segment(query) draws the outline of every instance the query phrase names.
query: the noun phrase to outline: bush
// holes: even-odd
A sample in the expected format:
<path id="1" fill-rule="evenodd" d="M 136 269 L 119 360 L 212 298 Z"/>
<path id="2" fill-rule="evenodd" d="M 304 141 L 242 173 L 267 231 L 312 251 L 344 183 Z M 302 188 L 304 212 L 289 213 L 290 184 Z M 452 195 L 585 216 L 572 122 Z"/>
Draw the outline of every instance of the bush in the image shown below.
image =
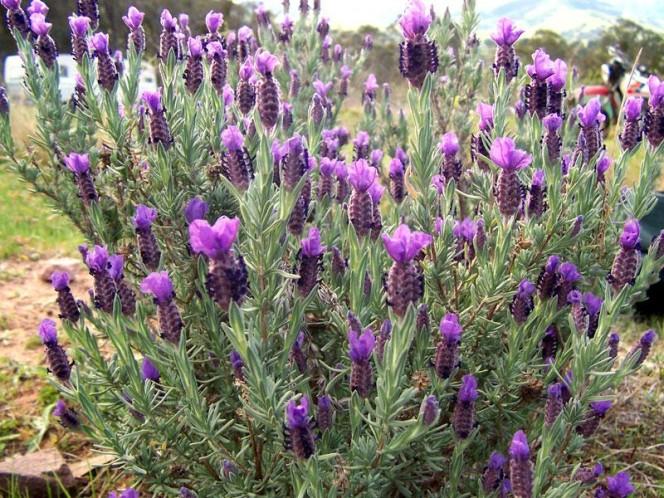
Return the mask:
<path id="1" fill-rule="evenodd" d="M 347 496 L 496 495 L 570 497 L 595 489 L 598 496 L 626 496 L 633 490 L 626 473 L 603 479 L 600 466 L 585 467 L 583 447 L 609 408 L 613 391 L 644 362 L 656 334 L 650 330 L 623 358 L 617 358 L 619 335 L 610 329 L 656 277 L 663 263 L 661 235 L 641 261 L 638 220 L 652 209 L 663 107 L 654 97 L 644 119 L 639 102 L 627 105 L 622 153 L 612 162 L 602 148 L 597 101 L 577 111 L 563 108 L 567 68 L 540 51 L 525 76 L 511 49 L 520 33 L 503 20 L 493 38 L 499 46 L 493 71 L 478 63 L 473 2 L 466 2 L 461 23 L 453 23 L 448 14 L 432 22 L 425 7 L 415 0 L 402 19 L 401 71 L 410 83 L 407 114 L 394 118 L 389 95 L 370 77 L 363 87 L 363 117 L 354 139 L 336 121 L 354 70 L 360 67 L 371 40 L 358 52 L 331 45 L 325 20 L 305 11 L 295 24 L 272 25 L 267 12 L 257 11 L 258 29 L 221 34 L 215 14 L 207 16 L 209 34 L 183 42 L 175 20 L 165 11 L 160 45 L 162 91 L 138 95 L 138 74 L 145 45 L 138 12 L 128 13 L 129 47 L 121 78 L 108 50 L 108 39 L 79 18 L 72 21 L 81 77 L 72 105 L 60 104 L 52 44 L 40 17 L 22 32 L 17 9 L 13 10 L 14 33 L 26 67 L 26 86 L 37 107 L 38 127 L 27 154 L 16 151 L 5 116 L 1 130 L 3 158 L 38 192 L 48 195 L 93 244 L 79 248 L 94 279 L 93 299 L 88 305 L 72 296 L 66 274 L 52 275 L 64 330 L 73 344 L 68 352 L 58 345 L 56 323 L 44 320 L 39 332 L 63 398 L 54 411 L 66 427 L 84 432 L 154 494 L 192 496 Z M 621 186 L 636 149 L 646 149 L 635 188 Z M 41 149 L 47 159 L 34 160 L 33 148 Z M 469 114 L 477 105 L 479 128 Z M 522 86 L 514 116 L 511 104 Z M 478 102 L 483 91 L 491 105 Z"/>

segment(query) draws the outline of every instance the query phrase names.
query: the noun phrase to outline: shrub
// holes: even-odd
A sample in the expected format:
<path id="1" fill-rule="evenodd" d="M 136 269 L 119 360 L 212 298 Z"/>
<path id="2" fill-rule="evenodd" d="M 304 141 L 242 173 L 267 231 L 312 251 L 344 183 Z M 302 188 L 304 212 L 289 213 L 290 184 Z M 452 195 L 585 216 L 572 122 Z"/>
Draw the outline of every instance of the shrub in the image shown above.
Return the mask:
<path id="1" fill-rule="evenodd" d="M 138 73 L 146 45 L 139 11 L 128 12 L 129 42 L 126 61 L 120 67 L 110 56 L 108 38 L 79 20 L 73 34 L 81 77 L 71 105 L 60 104 L 53 47 L 44 18 L 32 16 L 32 31 L 21 24 L 20 6 L 5 2 L 26 71 L 26 86 L 40 116 L 31 148 L 20 154 L 2 117 L 2 153 L 12 168 L 74 221 L 92 245 L 79 248 L 95 282 L 88 305 L 73 296 L 64 273 L 52 276 L 64 330 L 73 344 L 68 352 L 58 345 L 56 324 L 45 320 L 39 331 L 62 395 L 55 412 L 66 427 L 84 432 L 154 494 L 192 496 L 472 495 L 573 496 L 595 489 L 598 496 L 626 496 L 634 490 L 626 473 L 603 479 L 601 465 L 584 467 L 583 447 L 610 408 L 613 391 L 644 362 L 656 334 L 650 330 L 625 356 L 618 358 L 618 334 L 610 329 L 656 277 L 663 261 L 661 235 L 641 259 L 638 220 L 652 208 L 663 112 L 657 80 L 644 118 L 640 104 L 628 103 L 624 149 L 613 161 L 604 152 L 597 101 L 581 109 L 565 109 L 566 65 L 538 50 L 524 73 L 512 47 L 522 33 L 504 19 L 493 36 L 498 51 L 491 71 L 478 62 L 474 2 L 465 2 L 462 23 L 453 24 L 448 14 L 435 20 L 420 1 L 413 0 L 401 20 L 400 70 L 410 83 L 407 115 L 394 119 L 389 95 L 369 76 L 362 91 L 363 117 L 354 137 L 335 121 L 371 41 L 359 52 L 332 44 L 327 23 L 302 0 L 300 20 L 272 24 L 267 11 L 257 10 L 257 32 L 247 27 L 221 34 L 222 17 L 212 12 L 207 17 L 208 34 L 194 38 L 165 10 L 159 48 L 162 89 L 138 95 Z M 637 185 L 623 188 L 626 169 L 636 150 L 645 150 Z M 477 105 L 479 125 L 469 115 Z"/>

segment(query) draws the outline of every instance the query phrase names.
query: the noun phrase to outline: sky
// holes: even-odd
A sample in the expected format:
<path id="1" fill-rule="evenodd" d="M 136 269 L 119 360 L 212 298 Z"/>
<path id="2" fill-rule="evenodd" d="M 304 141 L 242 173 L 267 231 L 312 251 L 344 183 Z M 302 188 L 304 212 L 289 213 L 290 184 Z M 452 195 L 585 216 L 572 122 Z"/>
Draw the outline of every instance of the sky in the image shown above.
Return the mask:
<path id="1" fill-rule="evenodd" d="M 565 4 L 573 12 L 580 9 L 586 11 L 586 15 L 592 15 L 593 7 L 607 14 L 631 18 L 641 22 L 656 21 L 655 25 L 664 26 L 664 0 L 639 0 L 634 2 L 622 0 L 477 0 L 477 9 L 480 14 L 504 10 L 513 11 L 510 7 L 517 6 L 516 11 L 523 11 L 525 17 L 529 7 L 551 7 L 553 13 L 559 4 Z M 342 28 L 353 28 L 368 24 L 383 28 L 398 19 L 408 0 L 321 0 L 323 15 L 331 18 L 333 25 Z M 447 6 L 454 13 L 459 11 L 463 0 L 433 0 L 434 10 L 442 13 Z M 282 0 L 263 0 L 264 5 L 281 17 L 282 9 Z M 299 0 L 291 0 L 291 12 L 295 14 Z"/>

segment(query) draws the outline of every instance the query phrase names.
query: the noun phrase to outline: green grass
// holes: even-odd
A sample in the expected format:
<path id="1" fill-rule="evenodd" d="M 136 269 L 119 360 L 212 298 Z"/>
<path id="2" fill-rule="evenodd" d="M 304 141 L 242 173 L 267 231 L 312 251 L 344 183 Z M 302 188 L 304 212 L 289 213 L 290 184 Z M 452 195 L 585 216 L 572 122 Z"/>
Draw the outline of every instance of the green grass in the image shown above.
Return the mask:
<path id="1" fill-rule="evenodd" d="M 35 195 L 29 191 L 28 185 L 23 182 L 13 173 L 3 167 L 0 171 L 0 259 L 7 259 L 21 255 L 26 256 L 61 254 L 73 254 L 83 239 L 72 224 L 64 217 L 56 213 L 42 196 Z"/>

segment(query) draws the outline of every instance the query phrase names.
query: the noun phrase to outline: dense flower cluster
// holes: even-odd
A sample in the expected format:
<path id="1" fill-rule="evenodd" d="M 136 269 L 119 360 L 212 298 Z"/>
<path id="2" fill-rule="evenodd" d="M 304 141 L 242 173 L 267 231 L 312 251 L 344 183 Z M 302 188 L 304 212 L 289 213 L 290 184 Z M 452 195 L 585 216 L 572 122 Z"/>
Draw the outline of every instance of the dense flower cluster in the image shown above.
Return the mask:
<path id="1" fill-rule="evenodd" d="M 391 87 L 371 75 L 358 82 L 363 55 L 374 43 L 368 34 L 359 50 L 336 43 L 329 21 L 320 16 L 320 2 L 299 1 L 300 19 L 280 18 L 258 5 L 255 26 L 230 30 L 220 12 L 207 13 L 204 33 L 195 33 L 188 16 L 162 11 L 160 40 L 146 40 L 142 12 L 131 6 L 122 20 L 128 29 L 126 67 L 119 71 L 110 46 L 126 44 L 98 32 L 98 2 L 79 0 L 70 21 L 72 47 L 80 73 L 75 107 L 60 103 L 54 66 L 57 53 L 44 12 L 24 13 L 18 0 L 1 0 L 26 68 L 26 84 L 41 119 L 35 146 L 44 150 L 39 168 L 12 143 L 5 94 L 0 92 L 0 151 L 23 176 L 71 216 L 91 244 L 78 248 L 93 278 L 90 305 L 71 291 L 68 274 L 55 272 L 51 278 L 70 352 L 58 341 L 55 322 L 46 320 L 38 327 L 49 369 L 63 392 L 54 412 L 67 429 L 82 429 L 153 494 L 168 496 L 362 496 L 366 495 L 533 496 L 627 496 L 635 491 L 626 472 L 606 477 L 599 462 L 586 462 L 581 448 L 608 416 L 619 382 L 648 360 L 657 333 L 648 330 L 622 359 L 613 320 L 655 280 L 662 265 L 662 234 L 648 247 L 638 220 L 647 214 L 664 122 L 664 84 L 651 78 L 651 101 L 626 101 L 620 155 L 610 159 L 603 145 L 599 101 L 566 109 L 567 65 L 538 49 L 523 69 L 513 49 L 524 31 L 502 18 L 491 37 L 497 48 L 491 71 L 478 63 L 474 23 L 453 24 L 419 0 L 409 0 L 400 22 L 399 68 L 409 87 L 407 108 L 394 117 Z M 137 83 L 143 56 L 159 56 L 162 88 L 138 94 Z M 337 121 L 346 96 L 355 94 L 362 99 L 360 123 L 347 128 Z M 640 178 L 632 189 L 621 185 L 626 158 L 643 151 Z M 454 64 L 446 45 L 452 38 L 462 44 L 469 59 Z M 459 79 L 463 100 L 442 92 L 450 75 Z M 476 111 L 476 119 L 455 110 L 457 99 Z M 450 106 L 434 119 L 434 98 Z M 138 492 L 130 487 L 111 496 L 134 498 Z M 473 2 L 464 2 L 464 16 L 474 20 Z M 510 119 L 514 101 L 519 121 Z"/>

